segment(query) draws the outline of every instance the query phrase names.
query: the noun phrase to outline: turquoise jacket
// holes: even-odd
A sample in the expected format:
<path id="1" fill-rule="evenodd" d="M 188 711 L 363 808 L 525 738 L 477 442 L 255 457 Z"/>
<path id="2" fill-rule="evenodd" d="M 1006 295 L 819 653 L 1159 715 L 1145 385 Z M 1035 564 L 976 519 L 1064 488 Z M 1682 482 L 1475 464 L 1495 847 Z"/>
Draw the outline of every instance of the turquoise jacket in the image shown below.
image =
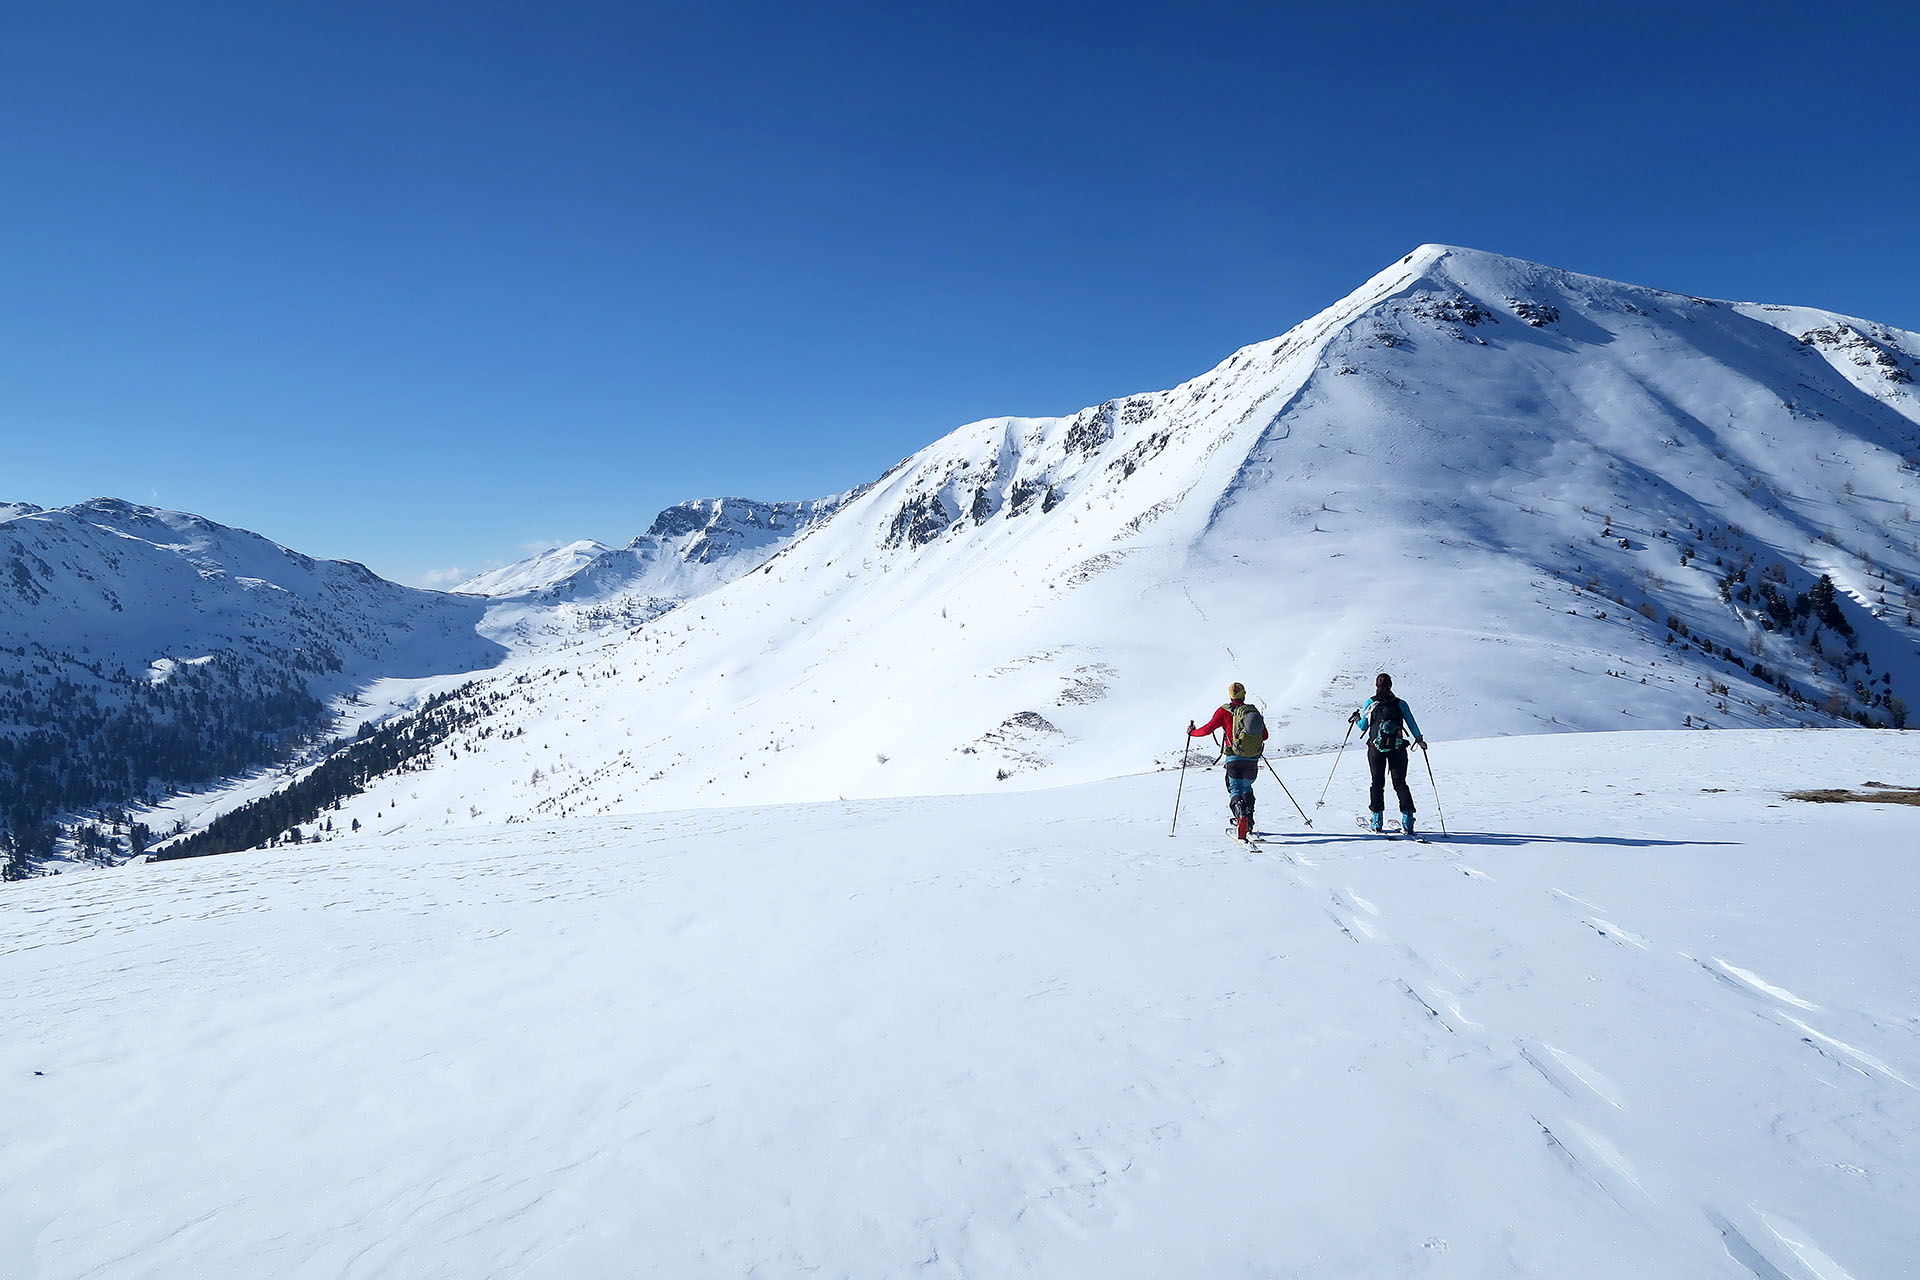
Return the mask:
<path id="1" fill-rule="evenodd" d="M 1419 728 L 1409 706 L 1404 699 L 1400 699 L 1401 714 L 1408 733 L 1411 739 L 1418 740 L 1424 737 Z M 1358 726 L 1364 734 L 1368 728 L 1372 711 L 1376 702 L 1375 698 L 1370 697 L 1361 709 Z"/>

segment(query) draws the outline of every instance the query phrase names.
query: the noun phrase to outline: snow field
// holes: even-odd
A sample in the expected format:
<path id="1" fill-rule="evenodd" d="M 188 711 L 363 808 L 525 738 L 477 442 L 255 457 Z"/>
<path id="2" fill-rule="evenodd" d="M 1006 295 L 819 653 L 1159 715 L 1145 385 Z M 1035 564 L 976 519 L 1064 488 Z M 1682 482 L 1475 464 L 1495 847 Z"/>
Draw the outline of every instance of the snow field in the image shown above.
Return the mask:
<path id="1" fill-rule="evenodd" d="M 1218 772 L 1188 771 L 1179 835 L 1167 834 L 1177 778 L 1161 772 L 1052 791 L 663 814 L 448 832 L 70 875 L 1 895 L 0 1254 L 23 1276 L 1167 1276 L 1882 1276 L 1920 1255 L 1911 1209 L 1920 1188 L 1920 979 L 1912 807 L 1788 803 L 1781 790 L 1920 776 L 1920 742 L 1890 733 L 1798 731 L 1560 735 L 1436 746 L 1432 759 L 1453 838 L 1421 846 L 1353 832 L 1365 768 L 1350 749 L 1312 832 L 1263 774 L 1259 821 L 1277 835 L 1251 856 L 1226 840 Z M 1332 758 L 1275 761 L 1310 808 Z M 1425 769 L 1414 764 L 1424 827 L 1439 830 Z"/>

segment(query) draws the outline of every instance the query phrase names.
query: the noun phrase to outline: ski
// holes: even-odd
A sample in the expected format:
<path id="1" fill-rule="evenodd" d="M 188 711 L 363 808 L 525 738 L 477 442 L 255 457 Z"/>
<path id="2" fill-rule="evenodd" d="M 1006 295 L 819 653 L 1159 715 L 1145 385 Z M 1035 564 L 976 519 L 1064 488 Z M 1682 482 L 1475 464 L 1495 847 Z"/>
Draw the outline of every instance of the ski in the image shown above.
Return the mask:
<path id="1" fill-rule="evenodd" d="M 1392 839 L 1409 839 L 1423 844 L 1430 843 L 1426 837 L 1418 833 L 1404 833 L 1397 819 L 1387 820 L 1381 829 L 1376 831 L 1372 827 L 1370 818 L 1366 814 L 1356 815 L 1356 826 L 1362 831 Z"/>

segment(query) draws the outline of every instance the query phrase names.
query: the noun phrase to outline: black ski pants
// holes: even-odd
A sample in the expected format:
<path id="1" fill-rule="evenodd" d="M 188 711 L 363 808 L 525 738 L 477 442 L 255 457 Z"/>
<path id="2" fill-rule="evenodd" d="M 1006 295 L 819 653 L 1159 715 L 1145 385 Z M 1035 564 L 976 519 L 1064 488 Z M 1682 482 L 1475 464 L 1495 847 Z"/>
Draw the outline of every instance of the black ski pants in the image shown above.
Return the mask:
<path id="1" fill-rule="evenodd" d="M 1368 804 L 1370 813 L 1383 812 L 1385 774 L 1390 770 L 1393 787 L 1403 813 L 1412 813 L 1416 811 L 1411 791 L 1406 780 L 1409 750 L 1404 746 L 1383 754 L 1370 744 L 1366 750 L 1371 779 Z"/>

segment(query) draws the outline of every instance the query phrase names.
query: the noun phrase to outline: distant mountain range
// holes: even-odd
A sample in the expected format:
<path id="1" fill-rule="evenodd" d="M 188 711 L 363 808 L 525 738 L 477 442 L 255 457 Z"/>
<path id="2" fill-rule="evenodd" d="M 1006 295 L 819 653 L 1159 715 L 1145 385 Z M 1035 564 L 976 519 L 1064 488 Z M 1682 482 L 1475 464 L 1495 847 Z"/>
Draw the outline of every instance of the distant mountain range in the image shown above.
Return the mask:
<path id="1" fill-rule="evenodd" d="M 377 783 L 346 805 L 383 829 L 841 796 L 905 796 L 1113 777 L 1178 762 L 1187 719 L 1204 719 L 1238 678 L 1266 709 L 1277 755 L 1334 747 L 1377 671 L 1392 671 L 1431 740 L 1585 728 L 1901 724 L 1916 681 L 1920 421 L 1915 334 L 1818 310 L 1698 299 L 1461 248 L 1426 245 L 1330 308 L 1176 388 L 1120 397 L 1061 418 L 995 418 L 962 427 L 891 469 L 753 572 L 644 628 L 603 632 L 555 658 L 518 659 L 462 696 L 487 709 L 481 731 L 452 735 L 403 786 Z"/>
<path id="2" fill-rule="evenodd" d="M 604 600 L 617 595 L 672 602 L 699 596 L 744 574 L 805 529 L 837 510 L 849 495 L 795 502 L 761 502 L 738 498 L 699 499 L 662 510 L 647 531 L 621 549 L 590 541 L 574 542 L 469 580 L 454 588 L 456 592 L 550 603 Z"/>
<path id="3" fill-rule="evenodd" d="M 376 830 L 748 802 L 962 791 L 1111 777 L 1178 762 L 1187 719 L 1206 717 L 1235 678 L 1267 709 L 1276 755 L 1334 746 L 1376 670 L 1391 670 L 1431 739 L 1618 727 L 1901 724 L 1920 673 L 1915 508 L 1920 505 L 1920 336 L 1811 308 L 1716 302 L 1435 244 L 1404 257 L 1334 306 L 1174 389 L 1123 396 L 1063 417 L 992 419 L 963 426 L 849 495 L 816 503 L 698 502 L 671 509 L 626 549 L 578 543 L 466 583 L 451 607 L 575 618 L 563 651 L 520 641 L 494 674 L 432 680 L 439 734 L 381 746 L 381 760 L 408 759 L 406 777 L 361 776 L 326 802 Z M 34 578 L 49 599 L 99 594 L 105 581 Z M 662 618 L 649 603 L 693 601 Z"/>
<path id="4" fill-rule="evenodd" d="M 489 624 L 488 600 L 399 586 L 351 562 L 314 560 L 253 533 L 192 515 L 105 498 L 51 511 L 26 503 L 0 503 L 0 831 L 37 857 L 55 846 L 53 818 L 91 807 L 138 807 L 183 786 L 201 786 L 283 759 L 336 727 L 328 705 L 383 681 L 412 681 L 492 667 L 510 650 L 504 627 Z M 671 508 L 654 523 L 656 531 L 695 524 L 681 537 L 641 537 L 629 549 L 578 556 L 570 580 L 564 556 L 552 552 L 491 576 L 526 597 L 618 599 L 624 585 L 644 589 L 648 615 L 673 607 L 675 589 L 691 592 L 746 570 L 806 524 L 817 504 L 717 500 Z"/>

